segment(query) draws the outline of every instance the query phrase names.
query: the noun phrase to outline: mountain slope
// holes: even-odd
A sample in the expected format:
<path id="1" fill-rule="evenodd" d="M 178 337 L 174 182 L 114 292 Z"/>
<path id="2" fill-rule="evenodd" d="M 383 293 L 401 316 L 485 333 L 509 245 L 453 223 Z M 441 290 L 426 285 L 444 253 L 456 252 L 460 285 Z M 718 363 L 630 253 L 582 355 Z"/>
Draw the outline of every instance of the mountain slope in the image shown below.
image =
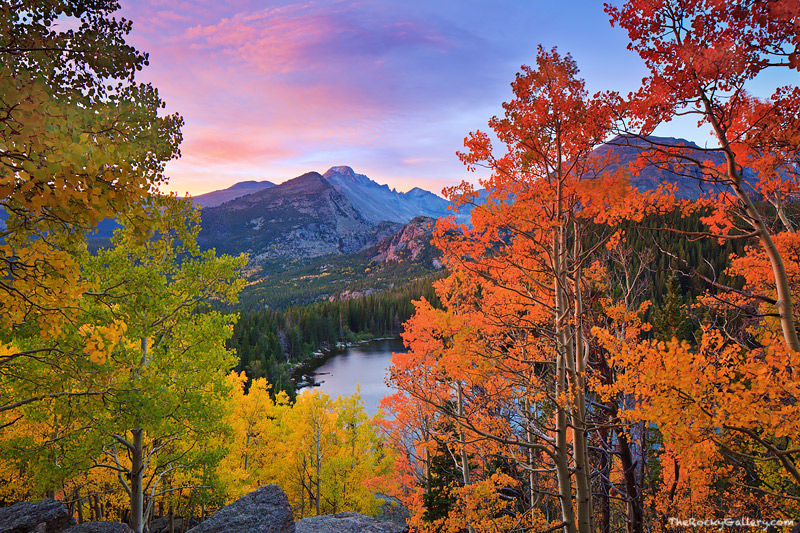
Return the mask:
<path id="1" fill-rule="evenodd" d="M 702 170 L 697 165 L 688 165 L 683 168 L 678 168 L 674 164 L 658 163 L 648 165 L 642 168 L 637 175 L 630 175 L 631 184 L 640 191 L 654 190 L 664 182 L 677 185 L 676 197 L 686 199 L 696 199 L 703 194 L 725 190 L 727 186 L 713 183 L 703 176 Z M 608 158 L 607 170 L 613 172 L 635 161 L 640 154 L 651 146 L 648 141 L 631 136 L 618 136 L 594 150 L 594 155 L 604 161 Z M 678 138 L 649 136 L 648 140 L 657 145 L 665 147 L 682 146 L 688 156 L 701 161 L 712 161 L 717 164 L 725 159 L 721 151 L 703 149 L 696 144 L 687 140 Z M 744 169 L 744 180 L 754 179 L 754 173 L 748 169 Z"/>
<path id="2" fill-rule="evenodd" d="M 431 243 L 434 218 L 418 217 L 378 243 L 351 254 L 332 254 L 316 257 L 292 259 L 281 258 L 261 261 L 258 275 L 243 289 L 240 299 L 242 309 L 284 308 L 289 305 L 300 305 L 322 300 L 346 299 L 358 294 L 368 294 L 406 285 L 422 278 L 441 275 L 441 254 Z"/>
<path id="3" fill-rule="evenodd" d="M 202 230 L 199 237 L 200 246 L 216 248 L 219 252 L 234 253 L 246 251 L 256 260 L 284 257 L 293 258 L 318 256 L 328 254 L 352 253 L 372 244 L 397 230 L 399 225 L 385 223 L 375 224 L 365 219 L 342 194 L 335 189 L 318 173 L 310 172 L 276 186 L 234 199 L 219 206 L 202 209 Z"/>
<path id="4" fill-rule="evenodd" d="M 380 184 L 346 166 L 334 166 L 323 174 L 311 172 L 278 185 L 237 197 L 222 204 L 202 209 L 203 228 L 200 237 L 201 245 L 232 253 L 246 251 L 257 261 L 279 258 L 307 258 L 330 254 L 349 254 L 376 244 L 381 238 L 389 236 L 402 225 L 420 216 L 433 219 L 451 214 L 448 201 L 420 188 L 402 193 Z M 645 167 L 630 180 L 639 190 L 653 190 L 663 182 L 676 183 L 679 197 L 694 198 L 719 186 L 703 182 L 700 168 L 684 168 L 679 172 L 675 166 L 660 164 Z M 608 160 L 606 170 L 612 172 L 626 168 L 648 146 L 647 142 L 633 137 L 620 136 L 594 150 L 595 157 Z M 704 160 L 722 157 L 718 152 L 707 151 L 683 139 L 652 137 L 652 141 L 668 146 L 684 144 L 690 154 Z M 224 194 L 234 194 L 265 184 L 256 182 L 246 182 L 213 194 L 217 200 Z M 470 206 L 463 206 L 457 217 L 458 222 L 469 222 Z M 484 202 L 488 192 L 480 189 L 477 202 Z M 393 257 L 376 250 L 375 256 Z"/>

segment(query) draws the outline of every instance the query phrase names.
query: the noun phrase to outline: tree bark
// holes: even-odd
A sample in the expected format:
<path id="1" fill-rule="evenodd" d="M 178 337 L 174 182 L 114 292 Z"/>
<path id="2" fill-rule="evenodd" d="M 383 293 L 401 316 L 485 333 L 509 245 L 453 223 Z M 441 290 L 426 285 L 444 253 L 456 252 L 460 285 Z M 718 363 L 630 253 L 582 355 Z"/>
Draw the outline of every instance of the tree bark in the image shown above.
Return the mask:
<path id="1" fill-rule="evenodd" d="M 316 513 L 318 517 L 320 514 L 320 502 L 321 494 L 320 496 L 321 486 L 321 461 L 320 438 L 319 428 L 318 427 L 316 438 L 316 503 Z"/>
<path id="2" fill-rule="evenodd" d="M 586 390 L 585 379 L 586 351 L 589 347 L 585 344 L 583 325 L 583 311 L 581 287 L 581 269 L 577 265 L 573 277 L 573 297 L 574 301 L 573 318 L 570 337 L 565 338 L 565 346 L 567 350 L 573 387 L 574 408 L 572 410 L 572 422 L 574 439 L 573 446 L 573 456 L 575 465 L 576 499 L 578 530 L 582 533 L 593 533 L 593 523 L 592 497 L 590 475 L 591 471 L 588 458 L 588 444 L 586 428 L 586 411 L 585 398 Z M 576 221 L 572 223 L 573 252 L 573 261 L 579 263 L 581 255 L 581 245 Z M 568 281 L 565 275 L 564 284 Z"/>
<path id="3" fill-rule="evenodd" d="M 466 448 L 465 436 L 460 421 L 459 424 L 459 439 L 462 468 L 462 478 L 464 486 L 468 486 L 471 482 L 470 468 Z M 463 397 L 462 386 L 460 382 L 457 385 L 457 405 L 459 421 L 463 419 L 464 415 Z M 471 523 L 467 525 L 469 533 L 473 533 L 474 529 Z"/>
<path id="4" fill-rule="evenodd" d="M 555 462 L 563 522 L 565 533 L 577 533 L 573 503 L 571 475 L 568 462 L 567 415 L 565 407 L 569 392 L 567 382 L 567 356 L 563 341 L 563 309 L 564 305 L 563 290 L 560 279 L 563 235 L 560 228 L 555 228 L 554 232 L 553 251 L 553 287 L 555 298 L 555 314 L 554 318 L 556 358 L 556 381 L 555 385 L 556 417 L 556 439 Z M 561 217 L 561 184 L 558 188 L 558 216 Z"/>
<path id="5" fill-rule="evenodd" d="M 130 487 L 131 491 L 130 497 L 131 503 L 131 515 L 130 519 L 131 527 L 135 533 L 143 533 L 144 526 L 143 505 L 143 440 L 143 430 L 139 428 L 131 430 L 132 435 L 131 460 L 131 467 L 130 471 L 131 479 Z"/>
<path id="6" fill-rule="evenodd" d="M 602 450 L 600 451 L 598 469 L 601 474 L 601 490 L 599 498 L 599 533 L 610 533 L 611 529 L 611 509 L 610 502 L 611 482 L 610 482 L 613 463 L 613 455 L 610 450 L 609 433 L 608 428 L 602 428 L 598 431 L 602 446 Z"/>

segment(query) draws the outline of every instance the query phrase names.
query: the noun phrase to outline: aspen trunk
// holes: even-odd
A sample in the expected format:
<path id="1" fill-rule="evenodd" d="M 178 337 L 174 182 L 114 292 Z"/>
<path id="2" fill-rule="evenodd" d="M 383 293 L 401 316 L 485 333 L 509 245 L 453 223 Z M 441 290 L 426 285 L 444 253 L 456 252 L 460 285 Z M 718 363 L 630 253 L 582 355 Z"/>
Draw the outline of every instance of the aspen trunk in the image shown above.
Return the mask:
<path id="1" fill-rule="evenodd" d="M 617 437 L 618 447 L 625 484 L 628 514 L 626 525 L 626 529 L 627 533 L 642 533 L 643 529 L 643 523 L 641 499 L 635 474 L 635 466 L 629 442 L 626 434 L 622 431 L 617 431 Z"/>
<path id="2" fill-rule="evenodd" d="M 598 527 L 600 533 L 610 533 L 611 529 L 611 511 L 610 500 L 611 484 L 610 482 L 613 465 L 613 456 L 610 452 L 609 432 L 607 428 L 602 428 L 598 431 L 603 450 L 600 456 L 598 468 L 602 476 L 601 481 L 601 493 L 599 497 L 599 522 Z"/>
<path id="3" fill-rule="evenodd" d="M 471 483 L 471 478 L 465 439 L 463 427 L 459 427 L 459 442 L 461 450 L 460 451 L 462 466 L 462 479 L 465 487 Z M 457 385 L 457 400 L 458 406 L 459 426 L 464 415 L 463 398 L 463 393 L 460 381 Z M 474 531 L 473 526 L 469 523 L 468 528 L 469 533 L 473 533 Z"/>
<path id="4" fill-rule="evenodd" d="M 565 524 L 564 533 L 577 533 L 572 497 L 571 479 L 568 461 L 567 422 L 567 416 L 563 407 L 556 406 L 556 468 L 560 503 L 561 501 L 562 520 Z M 556 400 L 563 398 L 566 381 L 565 365 L 563 356 L 559 354 L 557 364 Z"/>
<path id="5" fill-rule="evenodd" d="M 77 488 L 74 492 L 74 496 L 76 499 L 76 509 L 78 517 L 77 520 L 79 524 L 84 522 L 84 518 L 82 500 L 79 495 Z"/>
<path id="6" fill-rule="evenodd" d="M 529 470 L 528 474 L 529 492 L 529 501 L 530 509 L 533 510 L 537 502 L 535 486 L 534 459 L 535 455 L 531 446 L 529 446 L 527 450 L 527 458 Z M 525 400 L 526 426 L 526 441 L 529 445 L 533 444 L 533 434 L 531 430 L 531 418 L 532 416 L 530 402 L 527 397 Z"/>
<path id="7" fill-rule="evenodd" d="M 300 479 L 300 519 L 303 519 L 305 515 L 305 493 L 306 491 L 305 484 L 302 477 Z"/>
<path id="8" fill-rule="evenodd" d="M 130 486 L 131 492 L 130 496 L 131 504 L 131 515 L 130 519 L 131 527 L 135 533 L 143 533 L 144 526 L 143 505 L 143 429 L 135 429 L 131 431 L 132 435 L 131 460 L 131 471 L 130 469 L 131 481 Z"/>
<path id="9" fill-rule="evenodd" d="M 319 434 L 318 433 L 316 444 L 316 507 L 316 513 L 318 517 L 320 514 L 320 505 L 321 467 L 321 454 L 319 438 Z"/>
<path id="10" fill-rule="evenodd" d="M 568 362 L 573 366 L 570 370 L 572 374 L 574 404 L 572 421 L 574 439 L 573 446 L 577 498 L 578 530 L 582 533 L 593 533 L 593 524 L 592 497 L 590 475 L 591 471 L 588 456 L 588 443 L 586 431 L 585 376 L 588 347 L 584 341 L 582 296 L 581 287 L 581 271 L 579 266 L 574 273 L 573 284 L 574 311 L 571 337 L 564 340 L 568 353 Z M 579 234 L 577 230 L 577 223 L 573 222 L 573 260 L 578 261 L 581 254 Z"/>
<path id="11" fill-rule="evenodd" d="M 568 426 L 567 412 L 565 407 L 569 392 L 567 382 L 567 355 L 563 341 L 563 313 L 564 303 L 563 286 L 560 278 L 563 249 L 563 230 L 557 227 L 554 231 L 553 254 L 553 263 L 555 306 L 555 321 L 556 377 L 555 390 L 556 412 L 556 458 L 555 462 L 560 500 L 565 533 L 577 533 L 573 503 L 571 475 L 569 467 L 567 430 Z M 560 202 L 561 189 L 559 184 L 559 216 L 561 215 Z"/>

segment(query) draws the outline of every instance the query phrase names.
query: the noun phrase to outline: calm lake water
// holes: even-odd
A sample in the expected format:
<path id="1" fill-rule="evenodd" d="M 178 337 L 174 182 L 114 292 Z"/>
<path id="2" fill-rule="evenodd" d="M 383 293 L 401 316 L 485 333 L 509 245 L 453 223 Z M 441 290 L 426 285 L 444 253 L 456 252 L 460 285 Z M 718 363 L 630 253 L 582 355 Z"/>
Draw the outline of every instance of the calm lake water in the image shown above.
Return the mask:
<path id="1" fill-rule="evenodd" d="M 367 412 L 371 415 L 375 414 L 380 400 L 393 392 L 385 381 L 391 362 L 392 353 L 406 351 L 400 339 L 372 341 L 364 345 L 354 346 L 338 351 L 314 372 L 315 380 L 320 382 L 319 389 L 334 398 L 340 395 L 345 396 L 353 394 L 360 385 L 360 394 L 364 401 Z"/>

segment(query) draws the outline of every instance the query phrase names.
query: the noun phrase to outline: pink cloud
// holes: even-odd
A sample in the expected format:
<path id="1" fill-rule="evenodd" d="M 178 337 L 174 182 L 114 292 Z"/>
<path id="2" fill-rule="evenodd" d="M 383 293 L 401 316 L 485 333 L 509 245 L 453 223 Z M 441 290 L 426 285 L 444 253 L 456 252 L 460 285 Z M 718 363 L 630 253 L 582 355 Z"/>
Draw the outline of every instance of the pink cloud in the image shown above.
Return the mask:
<path id="1" fill-rule="evenodd" d="M 452 165 L 441 161 L 453 160 L 465 130 L 460 125 L 453 129 L 454 145 L 442 133 L 442 114 L 453 113 L 468 90 L 483 90 L 479 68 L 463 69 L 464 62 L 486 59 L 485 47 L 471 44 L 473 37 L 435 18 L 422 16 L 416 6 L 376 0 L 316 0 L 265 7 L 265 0 L 193 0 L 177 3 L 166 0 L 123 0 L 134 23 L 134 43 L 151 54 L 151 65 L 141 78 L 157 86 L 171 111 L 177 111 L 185 117 L 183 158 L 168 165 L 168 175 L 173 176 L 172 190 L 200 193 L 247 179 L 285 179 L 312 169 L 323 171 L 337 161 L 367 169 L 380 168 L 382 163 L 393 170 L 374 173 L 396 181 L 391 185 L 405 189 L 404 183 L 420 183 L 426 179 L 419 173 Z"/>
<path id="2" fill-rule="evenodd" d="M 191 156 L 194 161 L 212 163 L 224 161 L 235 161 L 241 164 L 262 164 L 292 156 L 297 152 L 275 144 L 264 143 L 262 138 L 233 138 L 220 133 L 206 133 L 199 136 L 195 135 L 183 143 L 182 150 Z"/>
<path id="3" fill-rule="evenodd" d="M 333 4 L 311 2 L 266 9 L 250 13 L 239 13 L 212 24 L 191 26 L 183 35 L 195 46 L 216 49 L 269 73 L 285 73 L 308 70 L 335 63 L 358 61 L 379 65 L 381 56 L 394 47 L 423 46 L 446 52 L 449 45 L 447 40 L 433 29 L 417 21 L 406 20 L 394 22 L 365 20 L 356 3 L 337 2 Z"/>

